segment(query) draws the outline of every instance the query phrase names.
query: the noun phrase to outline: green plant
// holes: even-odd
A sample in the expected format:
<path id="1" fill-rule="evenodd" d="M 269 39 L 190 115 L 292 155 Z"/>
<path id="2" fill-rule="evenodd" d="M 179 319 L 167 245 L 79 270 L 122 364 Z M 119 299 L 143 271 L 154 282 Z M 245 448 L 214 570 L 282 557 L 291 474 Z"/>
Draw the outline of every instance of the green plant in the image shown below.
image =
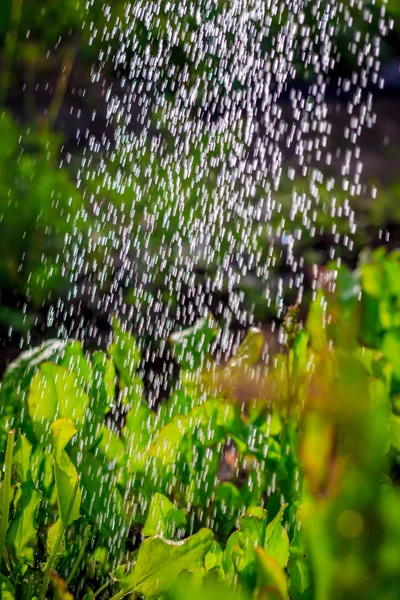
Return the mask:
<path id="1" fill-rule="evenodd" d="M 305 328 L 298 321 L 298 308 L 292 309 L 285 323 L 287 353 L 275 356 L 268 371 L 260 360 L 263 344 L 262 332 L 251 329 L 233 357 L 223 366 L 215 365 L 207 352 L 217 332 L 213 319 L 205 319 L 192 330 L 175 334 L 171 340 L 177 360 L 182 364 L 180 379 L 169 401 L 154 411 L 147 406 L 137 371 L 141 356 L 134 339 L 120 324 L 114 322 L 114 340 L 107 353 L 85 354 L 78 342 L 53 343 L 25 354 L 7 370 L 0 391 L 2 447 L 6 450 L 0 540 L 3 550 L 0 583 L 7 598 L 71 598 L 84 592 L 86 600 L 96 597 L 118 599 L 129 597 L 180 599 L 187 594 L 239 598 L 289 599 L 396 598 L 399 583 L 400 499 L 396 484 L 400 441 L 396 374 L 400 354 L 388 352 L 385 343 L 376 337 L 378 348 L 359 346 L 359 341 L 376 322 L 366 323 L 371 292 L 371 269 L 392 273 L 398 254 L 377 253 L 354 274 L 341 267 L 327 276 L 309 312 Z M 398 321 L 392 320 L 389 329 L 394 336 Z M 117 413 L 124 415 L 123 423 L 112 420 Z M 323 290 L 335 282 L 334 294 Z M 360 281 L 364 293 L 359 301 Z"/>

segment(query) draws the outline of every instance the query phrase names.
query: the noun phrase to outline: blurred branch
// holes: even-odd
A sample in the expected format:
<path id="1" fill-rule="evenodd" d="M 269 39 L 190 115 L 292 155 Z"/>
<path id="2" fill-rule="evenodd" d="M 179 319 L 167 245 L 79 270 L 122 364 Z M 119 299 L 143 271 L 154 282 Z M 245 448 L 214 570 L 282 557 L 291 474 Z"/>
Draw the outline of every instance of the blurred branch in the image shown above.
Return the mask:
<path id="1" fill-rule="evenodd" d="M 11 69 L 15 53 L 17 43 L 19 24 L 21 19 L 23 3 L 23 0 L 13 0 L 11 9 L 10 22 L 5 42 L 3 67 L 0 84 L 0 103 L 3 104 L 7 94 L 9 84 Z"/>

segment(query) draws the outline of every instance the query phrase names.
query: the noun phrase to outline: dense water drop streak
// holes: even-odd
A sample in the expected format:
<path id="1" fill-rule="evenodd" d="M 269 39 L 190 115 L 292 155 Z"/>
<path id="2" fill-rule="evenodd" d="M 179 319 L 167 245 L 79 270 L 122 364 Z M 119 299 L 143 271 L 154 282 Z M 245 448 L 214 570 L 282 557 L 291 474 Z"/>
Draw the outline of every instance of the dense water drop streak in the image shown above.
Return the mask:
<path id="1" fill-rule="evenodd" d="M 115 134 L 98 140 L 93 137 L 84 153 L 78 182 L 90 207 L 82 208 L 96 215 L 96 225 L 87 236 L 68 239 L 67 268 L 75 285 L 71 297 L 88 289 L 99 314 L 117 315 L 128 323 L 145 348 L 145 359 L 152 363 L 165 353 L 165 341 L 178 325 L 190 325 L 210 311 L 225 325 L 219 340 L 220 352 L 229 354 L 237 340 L 234 334 L 238 326 L 245 328 L 258 320 L 250 292 L 265 305 L 265 316 L 281 316 L 286 302 L 301 300 L 305 291 L 316 287 L 311 263 L 301 253 L 303 237 L 330 236 L 329 258 L 337 259 L 337 248 L 350 248 L 357 225 L 351 199 L 371 193 L 363 180 L 359 141 L 363 128 L 374 124 L 372 90 L 384 86 L 380 73 L 380 46 L 392 25 L 385 17 L 385 4 L 330 2 L 169 2 L 162 0 L 155 2 L 127 2 L 123 14 L 114 14 L 112 6 L 104 7 L 108 23 L 103 31 L 93 31 L 93 37 L 102 38 L 104 49 L 92 74 L 93 81 L 102 82 L 103 71 L 112 64 L 119 80 L 105 89 L 108 118 Z M 335 139 L 332 92 L 346 104 L 347 116 L 340 149 Z M 323 231 L 324 214 L 330 219 L 329 232 Z M 82 337 L 87 335 L 87 324 L 82 319 Z M 349 55 L 342 57 L 337 47 L 346 48 Z M 352 63 L 352 73 L 341 67 Z M 79 307 L 74 322 L 79 322 Z"/>

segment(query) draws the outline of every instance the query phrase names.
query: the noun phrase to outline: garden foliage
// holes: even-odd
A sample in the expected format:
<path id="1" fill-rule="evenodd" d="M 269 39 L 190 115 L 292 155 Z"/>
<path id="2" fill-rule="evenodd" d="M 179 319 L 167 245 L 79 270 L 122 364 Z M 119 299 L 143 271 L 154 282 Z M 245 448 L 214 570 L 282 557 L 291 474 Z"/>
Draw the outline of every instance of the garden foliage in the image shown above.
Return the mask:
<path id="1" fill-rule="evenodd" d="M 133 337 L 116 322 L 109 352 L 84 353 L 79 342 L 50 341 L 25 353 L 7 368 L 0 390 L 2 473 L 0 540 L 2 597 L 9 599 L 135 598 L 180 600 L 186 597 L 288 599 L 398 598 L 400 564 L 400 496 L 397 488 L 400 445 L 400 336 L 399 332 L 400 262 L 398 253 L 387 254 L 382 250 L 364 258 L 354 274 L 343 267 L 324 275 L 303 327 L 296 308 L 289 310 L 283 329 L 285 352 L 271 357 L 268 369 L 260 359 L 264 335 L 252 328 L 232 358 L 224 365 L 215 365 L 208 353 L 210 343 L 218 333 L 212 318 L 206 318 L 190 331 L 175 334 L 170 341 L 182 371 L 170 399 L 155 410 L 148 408 L 138 370 L 142 354 Z"/>

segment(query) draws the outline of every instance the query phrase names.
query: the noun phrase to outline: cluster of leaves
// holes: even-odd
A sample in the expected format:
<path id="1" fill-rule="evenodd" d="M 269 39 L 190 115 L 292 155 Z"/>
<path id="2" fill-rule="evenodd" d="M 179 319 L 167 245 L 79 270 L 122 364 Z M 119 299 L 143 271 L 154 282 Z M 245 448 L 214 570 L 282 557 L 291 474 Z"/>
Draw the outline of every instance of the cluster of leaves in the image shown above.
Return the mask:
<path id="1" fill-rule="evenodd" d="M 205 318 L 192 329 L 175 334 L 170 341 L 182 369 L 179 382 L 169 401 L 152 410 L 146 404 L 138 371 L 141 355 L 133 337 L 115 322 L 114 338 L 107 353 L 98 351 L 86 356 L 79 343 L 51 341 L 26 353 L 8 367 L 0 391 L 0 443 L 4 456 L 4 476 L 1 483 L 0 584 L 4 599 L 54 598 L 58 600 L 137 597 L 179 600 L 184 597 L 290 599 L 397 598 L 400 567 L 400 501 L 397 478 L 400 448 L 400 424 L 398 396 L 400 354 L 396 350 L 399 290 L 395 287 L 394 271 L 400 268 L 399 254 L 377 253 L 352 273 L 343 268 L 327 274 L 313 302 L 304 328 L 295 323 L 298 311 L 293 309 L 287 323 L 286 353 L 274 356 L 268 368 L 260 361 L 264 338 L 259 330 L 252 328 L 232 358 L 224 365 L 214 365 L 207 351 L 217 332 L 213 318 Z M 374 335 L 368 347 L 359 343 L 371 330 Z"/>

